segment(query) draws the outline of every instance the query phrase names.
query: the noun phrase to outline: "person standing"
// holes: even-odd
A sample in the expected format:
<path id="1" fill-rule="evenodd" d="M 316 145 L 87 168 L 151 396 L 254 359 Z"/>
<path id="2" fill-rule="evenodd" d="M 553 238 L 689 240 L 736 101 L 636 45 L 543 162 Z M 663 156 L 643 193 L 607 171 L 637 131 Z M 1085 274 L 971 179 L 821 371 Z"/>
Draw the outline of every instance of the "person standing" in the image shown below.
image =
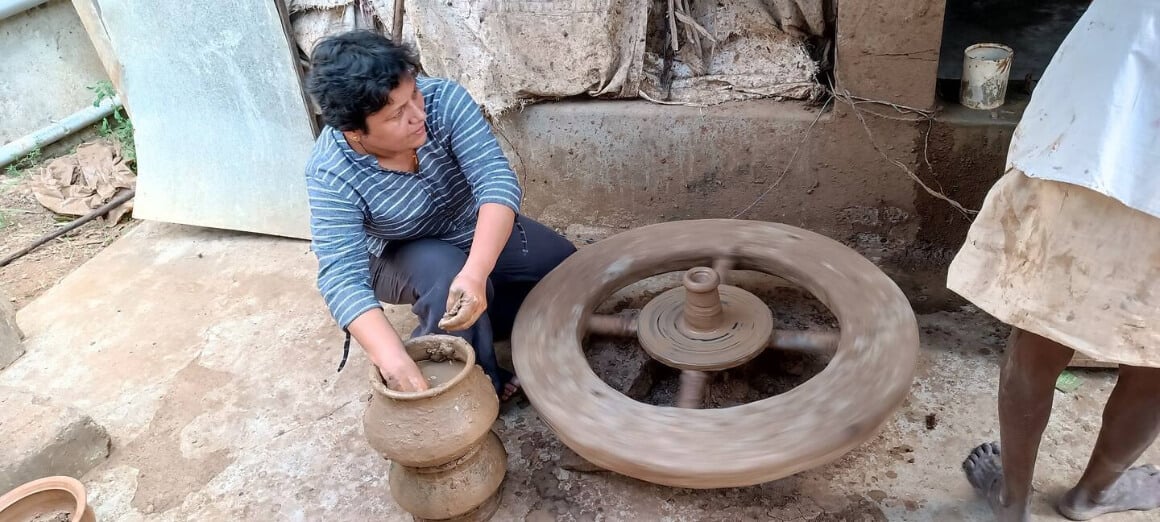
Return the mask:
<path id="1" fill-rule="evenodd" d="M 1095 359 L 1120 364 L 1118 381 L 1106 404 L 1098 440 L 1078 484 L 1056 503 L 1060 513 L 1073 520 L 1086 520 L 1111 512 L 1156 509 L 1160 504 L 1160 468 L 1133 465 L 1160 433 L 1160 90 L 1160 2 L 1153 0 L 1095 0 L 1070 32 L 1048 66 L 1011 140 L 1007 172 L 991 189 L 948 273 L 948 287 L 1014 329 L 1006 360 L 1001 370 L 998 404 L 1001 441 L 979 445 L 962 465 L 972 487 L 988 499 L 999 521 L 1029 521 L 1033 471 L 1040 443 L 1051 413 L 1055 382 L 1077 351 Z"/>

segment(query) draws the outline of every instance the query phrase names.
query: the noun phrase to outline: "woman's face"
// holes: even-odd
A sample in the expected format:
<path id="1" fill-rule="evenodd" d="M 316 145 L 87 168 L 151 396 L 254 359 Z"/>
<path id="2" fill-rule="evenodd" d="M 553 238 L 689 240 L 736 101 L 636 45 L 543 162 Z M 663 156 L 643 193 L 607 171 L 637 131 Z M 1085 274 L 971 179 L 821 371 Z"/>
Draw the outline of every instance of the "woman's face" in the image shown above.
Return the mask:
<path id="1" fill-rule="evenodd" d="M 389 93 L 389 103 L 366 118 L 367 131 L 356 130 L 349 133 L 357 137 L 355 141 L 369 153 L 382 156 L 411 152 L 424 144 L 427 138 L 425 122 L 426 116 L 423 96 L 413 76 L 407 75 L 400 79 L 399 85 Z"/>

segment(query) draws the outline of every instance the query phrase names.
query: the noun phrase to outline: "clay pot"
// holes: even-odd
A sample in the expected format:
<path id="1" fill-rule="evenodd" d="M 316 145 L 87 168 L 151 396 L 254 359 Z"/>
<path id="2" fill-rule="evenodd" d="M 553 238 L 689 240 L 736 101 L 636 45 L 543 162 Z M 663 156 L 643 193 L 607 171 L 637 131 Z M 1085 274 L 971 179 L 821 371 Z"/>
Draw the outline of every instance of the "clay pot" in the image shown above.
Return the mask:
<path id="1" fill-rule="evenodd" d="M 52 476 L 25 483 L 0 497 L 0 522 L 26 522 L 40 515 L 48 515 L 59 512 L 70 512 L 69 522 L 95 522 L 96 518 L 90 506 L 87 505 L 86 490 L 80 482 L 70 477 L 62 476 Z"/>
<path id="2" fill-rule="evenodd" d="M 370 445 L 384 457 L 400 465 L 411 467 L 427 467 L 439 465 L 459 458 L 479 442 L 490 429 L 498 414 L 499 402 L 490 380 L 476 364 L 474 350 L 466 341 L 458 337 L 442 335 L 431 335 L 412 339 L 404 344 L 408 353 L 415 361 L 453 359 L 465 363 L 464 369 L 446 382 L 422 392 L 401 392 L 388 389 L 374 365 L 369 369 L 373 396 L 364 414 L 364 431 Z"/>
<path id="3" fill-rule="evenodd" d="M 464 340 L 453 336 L 433 335 L 412 339 L 405 344 L 409 356 L 419 363 L 424 374 L 440 374 L 441 381 L 425 392 L 398 392 L 387 388 L 376 367 L 369 370 L 373 396 L 364 415 L 364 430 L 370 445 L 384 457 L 391 460 L 389 483 L 394 500 L 418 521 L 473 522 L 489 520 L 497 510 L 499 492 L 506 474 L 507 454 L 500 440 L 490 429 L 498 414 L 499 402 L 490 380 L 475 363 L 474 349 Z"/>
<path id="4" fill-rule="evenodd" d="M 392 463 L 389 475 L 389 482 L 393 499 L 418 521 L 482 521 L 490 519 L 498 509 L 500 489 L 506 473 L 507 453 L 500 439 L 493 432 L 488 432 L 482 442 L 462 457 L 445 465 L 428 468 L 412 468 Z"/>

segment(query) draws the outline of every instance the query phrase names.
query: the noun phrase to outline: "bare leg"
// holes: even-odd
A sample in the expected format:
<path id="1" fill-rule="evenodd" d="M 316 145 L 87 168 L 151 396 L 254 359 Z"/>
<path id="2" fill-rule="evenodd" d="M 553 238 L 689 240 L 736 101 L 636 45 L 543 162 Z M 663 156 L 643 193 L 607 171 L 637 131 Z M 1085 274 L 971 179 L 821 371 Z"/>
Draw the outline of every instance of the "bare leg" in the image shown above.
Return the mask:
<path id="1" fill-rule="evenodd" d="M 1150 510 L 1160 507 L 1160 470 L 1152 465 L 1128 469 L 1152 443 L 1160 432 L 1160 369 L 1123 366 L 1120 370 L 1118 381 L 1105 407 L 1101 431 L 1087 468 L 1079 483 L 1061 501 L 1058 507 L 1061 514 L 1073 520 L 1087 520 L 1106 513 L 1135 510 Z"/>
<path id="2" fill-rule="evenodd" d="M 981 445 L 972 452 L 963 464 L 968 479 L 976 490 L 988 499 L 997 518 L 1002 522 L 1020 522 L 1029 520 L 1030 493 L 1035 462 L 1042 435 L 1050 416 L 1053 400 L 1055 382 L 1067 365 L 1074 353 L 1070 348 L 1032 333 L 1016 329 L 1012 334 L 1007 360 L 1001 371 L 999 394 L 999 415 L 1002 449 L 995 443 Z"/>

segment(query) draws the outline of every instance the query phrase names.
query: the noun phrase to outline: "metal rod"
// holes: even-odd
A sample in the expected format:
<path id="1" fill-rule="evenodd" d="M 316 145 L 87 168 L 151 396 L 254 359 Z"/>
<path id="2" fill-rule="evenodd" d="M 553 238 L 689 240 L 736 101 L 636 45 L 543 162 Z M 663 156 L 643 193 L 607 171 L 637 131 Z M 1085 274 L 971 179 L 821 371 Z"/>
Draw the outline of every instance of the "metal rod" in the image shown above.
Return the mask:
<path id="1" fill-rule="evenodd" d="M 682 370 L 680 377 L 680 387 L 678 397 L 678 407 L 692 409 L 698 409 L 702 407 L 704 402 L 704 397 L 705 385 L 708 379 L 708 375 L 706 372 L 693 370 Z"/>
<path id="2" fill-rule="evenodd" d="M 625 313 L 615 315 L 595 314 L 591 316 L 588 321 L 588 331 L 590 334 L 622 337 L 634 337 L 637 333 L 637 314 Z"/>
<path id="3" fill-rule="evenodd" d="M 37 148 L 53 143 L 86 127 L 113 113 L 122 104 L 117 96 L 104 99 L 99 105 L 87 107 L 59 121 L 9 143 L 0 148 L 0 167 L 4 167 L 18 160 Z"/>
<path id="4" fill-rule="evenodd" d="M 130 189 L 121 192 L 104 205 L 56 230 L 38 239 L 29 245 L 0 260 L 0 267 L 6 266 L 13 261 L 20 258 L 46 243 L 69 232 L 90 221 L 107 213 L 131 200 L 135 195 L 135 189 Z"/>
<path id="5" fill-rule="evenodd" d="M 397 44 L 402 42 L 403 22 L 405 9 L 404 0 L 395 0 L 392 23 L 392 40 Z"/>
<path id="6" fill-rule="evenodd" d="M 774 330 L 770 336 L 769 348 L 783 350 L 826 355 L 832 355 L 836 352 L 840 336 L 839 332 L 802 330 Z"/>
<path id="7" fill-rule="evenodd" d="M 47 2 L 47 0 L 0 0 L 0 20 L 2 20 L 36 7 Z"/>

